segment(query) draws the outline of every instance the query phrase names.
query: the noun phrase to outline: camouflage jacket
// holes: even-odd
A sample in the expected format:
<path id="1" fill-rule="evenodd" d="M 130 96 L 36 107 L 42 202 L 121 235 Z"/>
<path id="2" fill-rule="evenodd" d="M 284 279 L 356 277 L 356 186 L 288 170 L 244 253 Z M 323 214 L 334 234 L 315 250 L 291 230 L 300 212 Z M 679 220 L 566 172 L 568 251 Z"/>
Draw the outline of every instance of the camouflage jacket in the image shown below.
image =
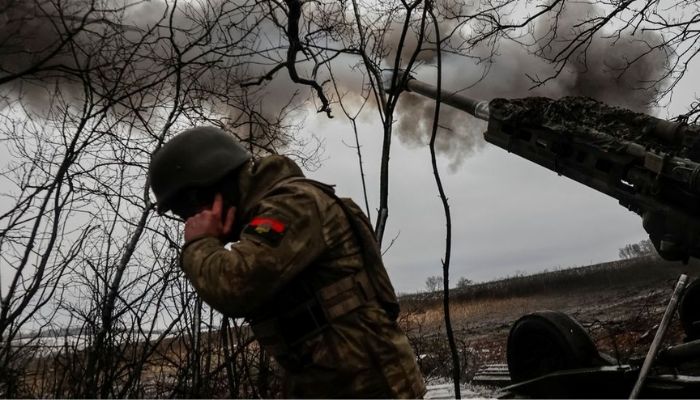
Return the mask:
<path id="1" fill-rule="evenodd" d="M 330 188 L 304 180 L 302 171 L 289 158 L 272 156 L 245 165 L 238 179 L 241 196 L 236 213 L 240 238 L 227 249 L 220 239 L 211 237 L 199 239 L 186 244 L 182 251 L 181 264 L 186 275 L 202 298 L 215 309 L 231 317 L 244 317 L 251 321 L 258 340 L 287 372 L 288 396 L 323 398 L 422 397 L 425 387 L 412 350 L 405 334 L 386 310 L 384 303 L 397 303 L 376 245 L 369 246 L 357 237 L 358 222 L 351 223 L 350 218 L 362 218 L 362 225 L 369 226 L 366 217 L 348 216 L 348 209 L 340 204 Z M 334 289 L 367 274 L 371 288 L 361 285 L 333 298 L 334 313 L 324 308 L 327 321 L 316 329 L 308 326 L 315 320 L 314 312 L 294 313 L 305 300 L 317 298 L 330 284 Z M 360 302 L 335 301 L 352 292 L 376 292 Z M 289 331 L 304 331 L 299 340 L 288 339 Z M 359 208 L 345 200 L 359 214 Z"/>

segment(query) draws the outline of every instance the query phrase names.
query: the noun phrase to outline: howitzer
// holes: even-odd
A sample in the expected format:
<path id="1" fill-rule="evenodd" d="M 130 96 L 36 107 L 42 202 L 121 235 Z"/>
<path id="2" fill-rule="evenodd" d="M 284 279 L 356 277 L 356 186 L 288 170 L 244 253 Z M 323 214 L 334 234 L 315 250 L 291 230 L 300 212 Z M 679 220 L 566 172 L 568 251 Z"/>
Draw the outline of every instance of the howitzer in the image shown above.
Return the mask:
<path id="1" fill-rule="evenodd" d="M 437 88 L 406 75 L 397 75 L 396 81 L 405 81 L 403 88 L 460 109 L 489 123 L 483 138 L 488 142 L 617 199 L 621 204 L 642 217 L 643 226 L 660 255 L 667 260 L 688 260 L 689 256 L 700 257 L 700 126 L 668 121 L 617 107 L 613 107 L 589 98 L 567 97 L 557 100 L 541 97 L 509 99 L 480 100 L 446 90 L 438 92 Z M 389 89 L 392 77 L 385 78 L 385 86 Z"/>

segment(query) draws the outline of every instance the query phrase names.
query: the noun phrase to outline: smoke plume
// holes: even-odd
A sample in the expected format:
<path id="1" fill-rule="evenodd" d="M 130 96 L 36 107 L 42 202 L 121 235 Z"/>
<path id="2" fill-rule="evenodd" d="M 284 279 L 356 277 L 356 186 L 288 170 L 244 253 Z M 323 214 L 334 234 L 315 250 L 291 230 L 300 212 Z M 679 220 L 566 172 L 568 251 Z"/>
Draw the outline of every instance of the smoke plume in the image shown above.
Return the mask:
<path id="1" fill-rule="evenodd" d="M 135 88 L 164 83 L 170 85 L 173 92 L 176 79 L 175 68 L 179 68 L 181 87 L 199 93 L 201 105 L 236 120 L 244 112 L 256 112 L 272 119 L 288 105 L 300 87 L 283 76 L 270 85 L 256 85 L 241 90 L 240 83 L 263 75 L 279 61 L 284 61 L 284 50 L 266 43 L 271 38 L 281 38 L 280 29 L 269 18 L 269 7 L 255 3 L 214 0 L 203 2 L 179 2 L 175 9 L 173 3 L 164 1 L 103 0 L 103 4 L 90 7 L 92 0 L 32 1 L 0 0 L 0 20 L 4 22 L 0 27 L 0 79 L 7 79 L 20 74 L 22 79 L 10 80 L 2 89 L 21 97 L 26 106 L 38 110 L 46 109 L 51 101 L 48 92 L 59 92 L 68 102 L 79 103 L 82 99 L 84 86 L 88 84 L 96 97 L 118 97 L 133 93 Z M 163 94 L 145 90 L 133 94 L 134 102 L 147 107 L 162 99 Z M 256 107 L 255 103 L 265 97 L 265 108 Z M 118 112 L 119 104 L 109 106 Z"/>
<path id="2" fill-rule="evenodd" d="M 589 27 L 585 22 L 601 13 L 593 3 L 567 3 L 563 9 L 553 11 L 536 24 L 531 45 L 504 39 L 491 43 L 480 43 L 469 51 L 469 58 L 443 54 L 443 89 L 461 92 L 469 96 L 487 100 L 500 97 L 511 98 L 534 96 L 557 98 L 565 96 L 588 96 L 604 102 L 642 112 L 649 112 L 651 104 L 663 87 L 669 56 L 660 36 L 652 32 L 637 32 L 633 35 L 629 30 L 622 31 L 618 38 L 610 32 L 598 32 L 574 51 L 564 52 L 576 36 Z M 459 166 L 463 159 L 483 144 L 482 134 L 485 128 L 485 123 L 444 105 L 441 109 L 437 148 L 440 152 L 448 157 L 452 168 Z M 397 133 L 405 144 L 424 147 L 429 141 L 434 113 L 434 100 L 408 93 L 399 100 Z M 427 64 L 417 70 L 417 77 L 428 82 L 435 82 L 435 59 L 423 59 Z M 449 20 L 440 27 L 441 32 L 450 32 L 454 27 Z M 459 31 L 450 42 L 459 42 Z"/>
<path id="3" fill-rule="evenodd" d="M 201 98 L 193 102 L 229 118 L 234 125 L 251 115 L 279 123 L 281 111 L 300 106 L 307 98 L 308 89 L 292 82 L 284 71 L 279 71 L 271 82 L 241 90 L 240 83 L 250 78 L 262 76 L 278 63 L 284 61 L 286 41 L 280 28 L 268 15 L 269 9 L 260 4 L 222 0 L 180 3 L 174 14 L 164 0 L 128 3 L 122 12 L 95 11 L 86 16 L 87 0 L 65 0 L 61 2 L 0 0 L 0 79 L 37 68 L 31 74 L 4 87 L 24 97 L 30 106 L 41 110 L 49 101 L 46 92 L 59 86 L 63 95 L 80 99 L 86 71 L 92 88 L 99 93 L 126 94 L 136 86 L 161 81 L 174 82 L 173 67 L 178 61 L 173 46 L 183 51 L 179 60 L 197 60 L 181 70 L 181 78 L 188 88 L 196 88 Z M 566 6 L 540 18 L 527 41 L 502 39 L 470 44 L 469 40 L 480 31 L 478 26 L 459 26 L 460 15 L 475 15 L 477 3 L 458 0 L 442 0 L 435 3 L 442 38 L 451 33 L 444 47 L 466 51 L 467 57 L 443 53 L 443 88 L 488 100 L 498 97 L 546 96 L 556 98 L 568 95 L 589 96 L 605 102 L 639 111 L 648 111 L 649 101 L 655 99 L 668 63 L 668 55 L 658 34 L 622 31 L 620 35 L 610 35 L 609 31 L 596 33 L 590 40 L 567 54 L 567 45 L 591 25 L 585 22 L 602 13 L 594 4 L 566 2 Z M 462 112 L 443 106 L 437 148 L 447 156 L 453 168 L 483 144 L 481 137 L 485 125 Z M 404 143 L 415 146 L 427 145 L 431 132 L 434 101 L 406 92 L 399 101 L 396 132 Z M 305 26 L 309 31 L 333 33 L 328 36 L 351 37 L 354 26 L 344 9 L 333 2 L 314 2 L 304 6 L 306 23 L 315 19 L 317 26 Z M 417 78 L 435 82 L 435 31 L 428 20 L 423 50 L 418 56 Z M 334 60 L 338 86 L 350 90 L 348 97 L 357 97 L 362 89 L 342 56 Z M 398 16 L 383 38 L 388 52 L 382 61 L 387 66 L 393 67 L 403 26 Z M 419 13 L 415 13 L 401 51 L 400 65 L 405 65 L 418 45 Z M 88 25 L 72 38 L 78 46 L 69 46 L 62 40 L 81 24 Z M 205 28 L 213 15 L 218 23 L 207 35 L 191 34 Z M 153 104 L 155 94 L 143 93 L 136 103 Z M 300 75 L 309 76 L 311 68 L 300 66 Z M 328 46 L 341 45 L 342 38 Z M 536 81 L 554 77 L 539 85 Z"/>

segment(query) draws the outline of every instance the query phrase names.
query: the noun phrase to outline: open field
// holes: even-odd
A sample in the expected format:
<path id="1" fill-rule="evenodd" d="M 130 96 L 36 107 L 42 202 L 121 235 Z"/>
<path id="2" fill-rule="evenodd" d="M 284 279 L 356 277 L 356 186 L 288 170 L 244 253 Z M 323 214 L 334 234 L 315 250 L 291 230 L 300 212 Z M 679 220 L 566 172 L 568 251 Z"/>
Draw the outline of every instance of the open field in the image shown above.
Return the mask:
<path id="1" fill-rule="evenodd" d="M 509 330 L 514 321 L 525 314 L 541 310 L 555 310 L 564 312 L 574 317 L 586 328 L 599 349 L 623 361 L 644 355 L 654 336 L 655 326 L 660 320 L 678 276 L 682 273 L 690 275 L 691 279 L 700 275 L 700 264 L 696 261 L 686 265 L 661 261 L 653 258 L 642 258 L 526 276 L 520 276 L 498 281 L 478 284 L 453 292 L 451 296 L 451 314 L 463 369 L 463 381 L 469 382 L 477 370 L 485 364 L 506 363 L 506 343 Z M 402 297 L 403 314 L 401 322 L 407 331 L 420 359 L 421 367 L 428 381 L 440 381 L 449 375 L 450 362 L 444 327 L 441 293 L 425 293 Z M 665 340 L 669 343 L 682 340 L 682 330 L 676 317 Z"/>
<path id="2" fill-rule="evenodd" d="M 524 314 L 544 309 L 564 311 L 581 322 L 601 350 L 623 361 L 645 354 L 678 276 L 684 272 L 695 278 L 700 275 L 700 263 L 694 262 L 687 266 L 646 258 L 517 277 L 474 285 L 453 291 L 451 298 L 452 319 L 462 367 L 462 382 L 466 383 L 465 397 L 491 396 L 494 391 L 469 385 L 476 371 L 484 365 L 506 362 L 506 341 L 511 324 Z M 279 397 L 281 393 L 280 371 L 256 343 L 245 325 L 234 324 L 230 329 L 219 329 L 213 324 L 196 339 L 187 332 L 173 332 L 158 340 L 121 344 L 117 351 L 104 355 L 118 357 L 112 378 L 114 388 L 141 397 Z M 92 335 L 43 337 L 26 344 L 20 338 L 16 343 L 24 345 L 25 357 L 14 388 L 0 386 L 0 391 L 12 389 L 21 397 L 75 397 L 84 392 Z M 451 364 L 445 332 L 441 293 L 422 293 L 401 297 L 402 311 L 399 322 L 408 333 L 427 383 L 433 385 L 435 398 L 450 398 L 449 380 Z M 678 321 L 674 319 L 666 342 L 678 342 L 683 337 Z"/>

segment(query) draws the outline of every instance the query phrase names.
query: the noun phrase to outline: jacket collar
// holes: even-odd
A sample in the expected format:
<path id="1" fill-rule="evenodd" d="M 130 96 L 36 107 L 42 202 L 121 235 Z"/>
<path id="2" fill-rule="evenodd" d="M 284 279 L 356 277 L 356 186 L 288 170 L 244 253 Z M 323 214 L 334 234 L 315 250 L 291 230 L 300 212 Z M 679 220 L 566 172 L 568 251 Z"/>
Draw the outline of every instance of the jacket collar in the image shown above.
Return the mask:
<path id="1" fill-rule="evenodd" d="M 249 161 L 242 167 L 238 177 L 238 186 L 240 195 L 239 202 L 236 206 L 241 217 L 251 217 L 252 209 L 266 193 L 275 188 L 276 185 L 287 179 L 298 177 L 305 177 L 299 166 L 290 159 L 284 156 L 277 155 L 273 155 L 262 158 Z"/>

